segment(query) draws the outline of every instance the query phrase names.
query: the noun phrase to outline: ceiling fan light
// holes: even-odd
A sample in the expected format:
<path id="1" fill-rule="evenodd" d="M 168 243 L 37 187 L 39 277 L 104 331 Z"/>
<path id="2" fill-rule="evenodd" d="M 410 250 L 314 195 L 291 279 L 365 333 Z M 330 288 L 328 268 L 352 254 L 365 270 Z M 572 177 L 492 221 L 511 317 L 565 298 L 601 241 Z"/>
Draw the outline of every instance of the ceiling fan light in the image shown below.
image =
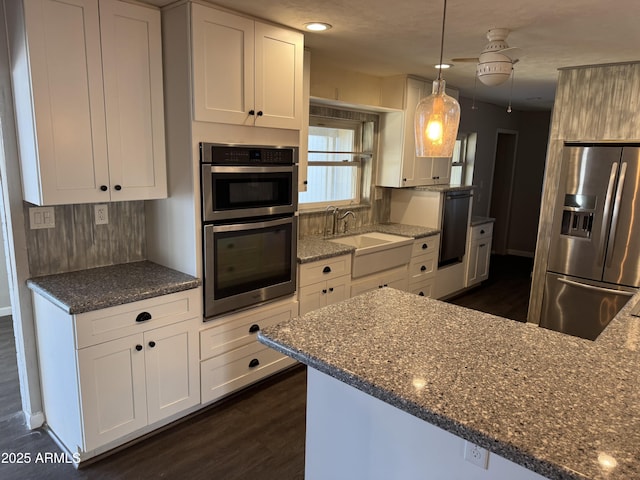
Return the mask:
<path id="1" fill-rule="evenodd" d="M 422 99 L 416 107 L 415 122 L 415 131 L 416 157 L 451 157 L 454 149 L 460 118 L 460 106 L 456 99 L 445 94 L 445 80 L 435 80 L 433 84 L 432 94 Z"/>
<path id="2" fill-rule="evenodd" d="M 504 83 L 510 76 L 513 69 L 513 63 L 511 59 L 505 55 L 497 53 L 483 53 L 479 58 L 479 63 L 477 64 L 476 73 L 479 80 L 484 84 L 488 86 L 495 86 Z"/>

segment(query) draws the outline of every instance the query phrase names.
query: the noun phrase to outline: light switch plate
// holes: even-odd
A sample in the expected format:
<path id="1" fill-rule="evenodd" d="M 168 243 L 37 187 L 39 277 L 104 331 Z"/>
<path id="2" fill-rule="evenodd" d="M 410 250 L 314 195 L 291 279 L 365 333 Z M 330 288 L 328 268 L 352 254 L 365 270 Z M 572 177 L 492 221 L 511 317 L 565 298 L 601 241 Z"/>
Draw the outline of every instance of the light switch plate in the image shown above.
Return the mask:
<path id="1" fill-rule="evenodd" d="M 54 207 L 30 207 L 29 211 L 30 229 L 38 229 L 55 228 L 55 212 Z"/>

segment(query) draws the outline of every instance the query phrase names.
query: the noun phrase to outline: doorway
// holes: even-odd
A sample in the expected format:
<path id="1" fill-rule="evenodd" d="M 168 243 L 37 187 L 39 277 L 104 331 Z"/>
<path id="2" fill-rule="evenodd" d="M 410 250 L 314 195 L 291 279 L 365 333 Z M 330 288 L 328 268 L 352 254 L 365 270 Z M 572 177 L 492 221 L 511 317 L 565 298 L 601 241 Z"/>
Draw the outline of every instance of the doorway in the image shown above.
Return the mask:
<path id="1" fill-rule="evenodd" d="M 507 255 L 508 247 L 514 182 L 516 162 L 516 154 L 518 138 L 518 131 L 498 130 L 497 134 L 491 191 L 490 216 L 495 219 L 493 234 L 493 252 L 499 255 Z"/>

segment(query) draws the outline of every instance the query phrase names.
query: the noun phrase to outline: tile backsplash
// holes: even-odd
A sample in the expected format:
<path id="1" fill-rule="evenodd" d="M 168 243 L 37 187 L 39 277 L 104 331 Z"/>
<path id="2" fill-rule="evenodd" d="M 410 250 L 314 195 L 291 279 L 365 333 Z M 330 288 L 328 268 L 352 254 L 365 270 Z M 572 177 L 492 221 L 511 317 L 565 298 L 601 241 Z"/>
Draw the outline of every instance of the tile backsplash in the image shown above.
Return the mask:
<path id="1" fill-rule="evenodd" d="M 348 228 L 352 229 L 373 224 L 384 223 L 389 222 L 390 214 L 390 203 L 391 193 L 390 189 L 380 189 L 381 194 L 381 198 L 373 201 L 371 205 L 350 207 L 348 206 L 340 207 L 340 211 L 344 213 L 349 210 L 353 211 L 355 215 L 355 222 L 350 216 L 348 219 Z M 299 218 L 299 224 L 298 229 L 300 237 L 316 235 L 323 235 L 326 214 L 324 210 L 311 212 L 301 212 Z"/>
<path id="2" fill-rule="evenodd" d="M 94 204 L 62 205 L 54 207 L 55 219 L 55 227 L 47 229 L 29 229 L 29 209 L 34 205 L 24 202 L 24 209 L 29 266 L 31 276 L 39 276 L 142 260 L 146 259 L 146 241 L 144 201 L 107 203 L 109 224 L 95 225 Z"/>

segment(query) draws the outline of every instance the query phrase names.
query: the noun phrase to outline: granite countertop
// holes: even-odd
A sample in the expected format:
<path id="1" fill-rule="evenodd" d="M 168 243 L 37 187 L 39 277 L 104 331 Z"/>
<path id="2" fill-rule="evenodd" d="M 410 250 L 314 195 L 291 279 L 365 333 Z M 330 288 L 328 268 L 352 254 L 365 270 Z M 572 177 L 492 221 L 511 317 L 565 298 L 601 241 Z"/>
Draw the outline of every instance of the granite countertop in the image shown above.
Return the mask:
<path id="1" fill-rule="evenodd" d="M 459 191 L 474 190 L 476 187 L 472 185 L 427 185 L 425 186 L 421 186 L 413 187 L 413 189 L 423 191 L 444 192 L 455 191 Z"/>
<path id="2" fill-rule="evenodd" d="M 590 341 L 396 290 L 386 288 L 364 294 L 265 329 L 258 335 L 261 342 L 345 383 L 551 479 L 590 479 L 624 480 L 640 478 L 640 320 L 627 312 L 640 300 L 640 293 L 633 298 L 595 341 Z"/>
<path id="3" fill-rule="evenodd" d="M 493 223 L 495 222 L 495 218 L 480 216 L 472 216 L 470 221 L 470 225 L 471 227 L 488 223 Z"/>
<path id="4" fill-rule="evenodd" d="M 352 253 L 355 249 L 354 247 L 329 241 L 321 236 L 307 236 L 299 239 L 298 242 L 297 254 L 299 263 L 306 263 Z M 370 232 L 378 232 L 408 237 L 416 239 L 435 235 L 441 232 L 440 230 L 422 226 L 417 226 L 391 223 L 369 225 L 351 230 L 347 234 L 331 236 L 331 240 L 344 236 L 355 235 Z"/>
<path id="5" fill-rule="evenodd" d="M 27 280 L 27 285 L 35 292 L 43 296 L 70 314 L 77 314 L 195 288 L 201 284 L 199 279 L 149 261 L 142 261 L 38 277 Z"/>

